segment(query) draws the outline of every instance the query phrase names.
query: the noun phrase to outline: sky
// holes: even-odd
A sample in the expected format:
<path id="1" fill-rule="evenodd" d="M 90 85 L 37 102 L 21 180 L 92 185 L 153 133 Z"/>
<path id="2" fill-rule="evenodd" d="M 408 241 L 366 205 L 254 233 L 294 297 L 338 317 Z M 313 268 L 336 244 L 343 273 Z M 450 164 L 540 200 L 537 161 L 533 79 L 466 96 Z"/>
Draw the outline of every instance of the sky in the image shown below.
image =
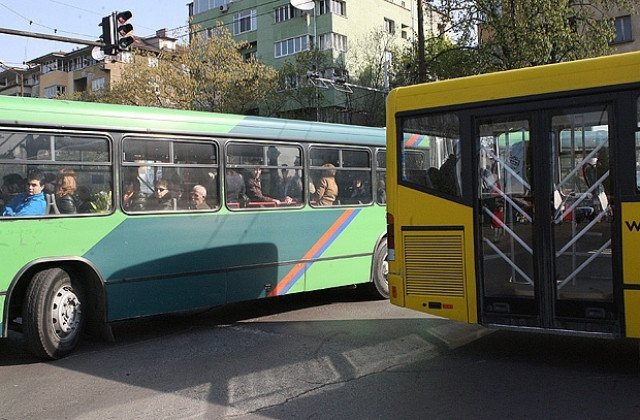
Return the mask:
<path id="1" fill-rule="evenodd" d="M 0 28 L 39 33 L 92 41 L 97 41 L 102 32 L 98 25 L 103 17 L 114 11 L 130 10 L 133 16 L 129 22 L 133 25 L 135 35 L 145 37 L 154 35 L 157 29 L 169 28 L 169 35 L 185 41 L 184 35 L 188 19 L 188 4 L 191 0 L 131 0 L 127 1 L 117 0 L 106 1 L 100 0 L 0 0 Z M 0 34 L 0 64 L 15 67 L 24 67 L 23 63 L 56 51 L 69 52 L 84 45 L 4 34 Z M 171 31 L 178 28 L 182 30 Z"/>

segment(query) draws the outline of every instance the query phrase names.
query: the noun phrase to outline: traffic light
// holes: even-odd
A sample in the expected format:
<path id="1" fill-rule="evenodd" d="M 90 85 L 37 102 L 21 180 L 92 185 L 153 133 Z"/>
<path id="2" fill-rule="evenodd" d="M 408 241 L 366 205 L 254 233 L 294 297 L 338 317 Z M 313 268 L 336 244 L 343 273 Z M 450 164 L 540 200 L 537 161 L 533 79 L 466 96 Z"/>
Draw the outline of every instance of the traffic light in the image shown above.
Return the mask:
<path id="1" fill-rule="evenodd" d="M 117 54 L 117 38 L 116 27 L 115 14 L 111 14 L 111 15 L 103 17 L 101 23 L 98 25 L 102 27 L 102 34 L 100 38 L 104 44 L 101 48 L 106 55 L 113 55 Z"/>
<path id="2" fill-rule="evenodd" d="M 115 12 L 115 20 L 118 26 L 116 32 L 116 45 L 119 51 L 128 51 L 131 45 L 134 41 L 134 37 L 132 35 L 128 35 L 133 31 L 133 25 L 126 22 L 132 17 L 132 13 L 129 11 L 124 11 L 119 13 Z"/>
<path id="3" fill-rule="evenodd" d="M 102 28 L 102 34 L 101 38 L 104 44 L 102 47 L 103 52 L 107 55 L 115 55 L 121 51 L 128 51 L 131 45 L 134 41 L 134 37 L 130 34 L 133 30 L 133 25 L 126 22 L 132 17 L 132 13 L 129 11 L 124 11 L 122 12 L 114 12 L 107 16 L 103 17 L 100 25 Z"/>

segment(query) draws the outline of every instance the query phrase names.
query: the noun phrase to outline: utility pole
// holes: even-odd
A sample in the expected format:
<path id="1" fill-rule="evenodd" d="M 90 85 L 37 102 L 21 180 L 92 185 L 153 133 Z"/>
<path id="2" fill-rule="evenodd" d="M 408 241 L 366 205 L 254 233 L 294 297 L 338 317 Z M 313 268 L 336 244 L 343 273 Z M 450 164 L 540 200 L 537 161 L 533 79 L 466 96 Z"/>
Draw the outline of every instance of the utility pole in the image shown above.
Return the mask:
<path id="1" fill-rule="evenodd" d="M 423 0 L 417 0 L 417 8 L 418 42 L 418 82 L 422 83 L 426 82 L 425 51 L 424 48 L 425 37 L 424 39 L 424 28 L 423 5 Z"/>

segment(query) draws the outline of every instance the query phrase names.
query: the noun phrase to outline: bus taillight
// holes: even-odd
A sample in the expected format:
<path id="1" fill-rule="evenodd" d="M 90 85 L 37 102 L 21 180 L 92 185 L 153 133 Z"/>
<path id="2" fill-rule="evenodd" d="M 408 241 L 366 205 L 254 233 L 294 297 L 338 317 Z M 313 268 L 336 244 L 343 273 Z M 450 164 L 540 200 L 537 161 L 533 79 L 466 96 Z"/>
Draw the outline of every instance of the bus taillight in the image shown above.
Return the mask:
<path id="1" fill-rule="evenodd" d="M 388 260 L 395 261 L 395 249 L 394 226 L 394 219 L 392 213 L 386 213 L 387 225 L 387 242 L 388 256 Z"/>

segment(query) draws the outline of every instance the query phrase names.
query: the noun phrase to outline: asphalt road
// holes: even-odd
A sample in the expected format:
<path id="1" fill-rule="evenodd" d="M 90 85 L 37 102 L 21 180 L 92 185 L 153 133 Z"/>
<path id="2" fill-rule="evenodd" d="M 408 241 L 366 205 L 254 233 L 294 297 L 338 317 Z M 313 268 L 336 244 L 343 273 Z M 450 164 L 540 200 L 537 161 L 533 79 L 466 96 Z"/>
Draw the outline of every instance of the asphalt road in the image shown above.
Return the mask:
<path id="1" fill-rule="evenodd" d="M 614 341 L 496 331 L 435 318 L 392 306 L 386 301 L 371 300 L 351 288 L 225 306 L 197 314 L 166 316 L 115 325 L 116 343 L 85 341 L 74 355 L 55 362 L 41 362 L 24 353 L 19 333 L 0 341 L 0 419 L 412 419 L 631 419 L 639 416 L 638 343 L 631 340 Z"/>

